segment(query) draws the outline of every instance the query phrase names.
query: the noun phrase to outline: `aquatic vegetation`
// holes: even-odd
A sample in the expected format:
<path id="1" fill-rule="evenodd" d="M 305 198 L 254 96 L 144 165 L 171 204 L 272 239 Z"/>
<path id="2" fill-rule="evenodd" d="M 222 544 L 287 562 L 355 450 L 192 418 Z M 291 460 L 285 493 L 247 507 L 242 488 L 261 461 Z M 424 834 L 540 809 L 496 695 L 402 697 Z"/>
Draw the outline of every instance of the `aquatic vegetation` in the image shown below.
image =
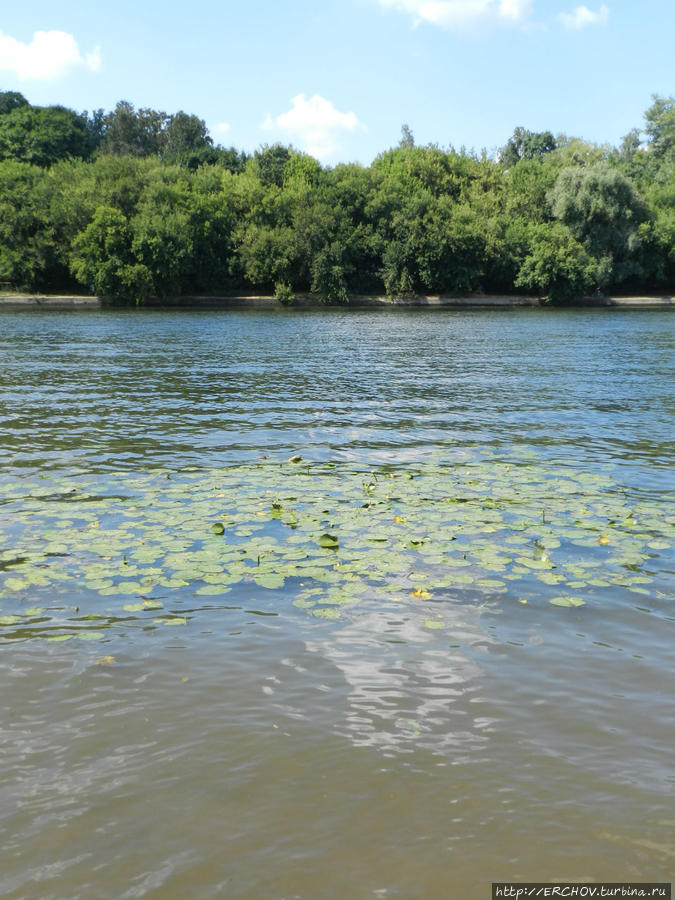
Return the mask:
<path id="1" fill-rule="evenodd" d="M 190 624 L 184 601 L 239 591 L 278 592 L 278 611 L 297 609 L 317 618 L 336 619 L 358 603 L 395 599 L 419 608 L 420 620 L 428 630 L 443 629 L 443 618 L 432 613 L 440 604 L 485 599 L 565 607 L 583 613 L 582 606 L 606 601 L 615 589 L 646 595 L 658 572 L 658 560 L 673 544 L 675 520 L 660 500 L 631 501 L 608 474 L 588 472 L 530 457 L 505 461 L 482 452 L 469 464 L 464 460 L 377 469 L 323 463 L 262 461 L 216 469 L 153 470 L 143 474 L 123 472 L 107 476 L 47 474 L 30 480 L 5 483 L 0 536 L 0 633 L 5 639 L 104 640 L 135 626 L 150 629 Z"/>

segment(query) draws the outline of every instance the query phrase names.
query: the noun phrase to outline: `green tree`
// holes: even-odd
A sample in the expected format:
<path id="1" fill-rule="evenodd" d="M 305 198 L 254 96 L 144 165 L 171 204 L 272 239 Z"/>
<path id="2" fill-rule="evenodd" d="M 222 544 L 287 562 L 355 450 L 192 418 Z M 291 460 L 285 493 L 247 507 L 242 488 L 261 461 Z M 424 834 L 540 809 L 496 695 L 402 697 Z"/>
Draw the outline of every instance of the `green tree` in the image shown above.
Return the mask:
<path id="1" fill-rule="evenodd" d="M 407 124 L 403 124 L 401 128 L 401 136 L 398 147 L 404 149 L 410 149 L 415 146 L 415 142 L 412 130 L 410 128 Z"/>
<path id="2" fill-rule="evenodd" d="M 595 264 L 580 243 L 576 241 L 567 227 L 559 223 L 543 223 L 530 226 L 528 237 L 528 250 L 515 281 L 515 286 L 533 290 L 554 301 L 571 300 L 581 297 L 586 294 L 594 281 L 595 273 Z"/>
<path id="3" fill-rule="evenodd" d="M 293 289 L 297 284 L 297 270 L 295 264 L 297 259 L 295 235 L 293 229 L 288 226 L 257 225 L 252 222 L 240 224 L 235 234 L 239 267 L 244 278 L 254 286 L 269 289 L 278 283 L 289 284 Z"/>
<path id="4" fill-rule="evenodd" d="M 67 158 L 85 158 L 89 156 L 91 148 L 86 118 L 62 106 L 40 107 L 19 105 L 0 117 L 0 159 L 13 159 L 44 167 L 52 165 L 56 161 Z"/>
<path id="5" fill-rule="evenodd" d="M 264 145 L 254 153 L 254 170 L 262 185 L 266 186 L 275 185 L 279 187 L 283 184 L 285 168 L 292 155 L 292 149 L 277 143 L 273 145 Z"/>
<path id="6" fill-rule="evenodd" d="M 303 153 L 291 150 L 290 154 L 283 167 L 283 183 L 287 185 L 295 183 L 307 187 L 313 187 L 317 185 L 320 179 L 322 171 L 320 163 L 308 154 Z"/>
<path id="7" fill-rule="evenodd" d="M 322 302 L 330 304 L 345 303 L 349 301 L 344 263 L 343 247 L 337 240 L 320 248 L 314 257 L 312 265 L 312 281 L 311 290 L 318 295 Z"/>
<path id="8" fill-rule="evenodd" d="M 190 261 L 189 282 L 199 292 L 217 291 L 221 292 L 231 285 L 231 269 L 234 259 L 233 234 L 236 223 L 234 180 L 229 172 L 213 167 L 201 167 L 191 178 L 191 189 L 188 210 L 192 231 L 193 252 Z"/>
<path id="9" fill-rule="evenodd" d="M 519 164 L 509 168 L 502 180 L 504 210 L 511 217 L 522 217 L 535 222 L 547 221 L 552 216 L 547 196 L 555 183 L 559 173 L 559 168 L 551 162 L 542 163 L 536 160 L 522 160 Z"/>
<path id="10" fill-rule="evenodd" d="M 205 164 L 208 165 L 218 166 L 234 174 L 238 174 L 244 171 L 249 157 L 245 151 L 240 151 L 233 147 L 226 148 L 219 144 L 208 147 L 202 149 L 197 155 L 199 159 L 199 165 Z M 188 167 L 193 168 L 190 162 Z"/>
<path id="11" fill-rule="evenodd" d="M 621 143 L 619 151 L 620 158 L 625 162 L 630 162 L 641 147 L 640 132 L 639 128 L 633 128 L 623 137 Z"/>
<path id="12" fill-rule="evenodd" d="M 562 169 L 548 197 L 554 217 L 567 226 L 572 234 L 598 262 L 598 279 L 601 286 L 617 284 L 640 275 L 636 254 L 640 246 L 640 225 L 649 217 L 645 205 L 630 182 L 622 173 L 604 161 L 590 167 L 574 167 Z"/>
<path id="13" fill-rule="evenodd" d="M 162 157 L 165 161 L 186 166 L 191 169 L 195 169 L 203 162 L 214 162 L 216 157 L 211 155 L 213 150 L 213 142 L 209 134 L 205 122 L 196 116 L 180 112 L 170 116 L 166 125 Z"/>
<path id="14" fill-rule="evenodd" d="M 13 287 L 30 290 L 47 284 L 50 263 L 53 259 L 54 247 L 47 225 L 43 186 L 46 177 L 43 170 L 29 164 L 10 160 L 0 161 L 0 281 L 9 282 Z"/>
<path id="15" fill-rule="evenodd" d="M 148 268 L 135 260 L 131 247 L 132 233 L 127 219 L 118 209 L 102 206 L 97 208 L 91 221 L 84 230 L 74 238 L 71 259 L 71 270 L 82 285 L 92 285 L 95 292 L 101 296 L 141 303 L 154 293 L 152 276 Z"/>
<path id="16" fill-rule="evenodd" d="M 652 97 L 653 103 L 644 114 L 645 122 L 645 131 L 648 137 L 650 151 L 657 159 L 675 161 L 675 97 L 662 97 L 655 93 Z"/>
<path id="17" fill-rule="evenodd" d="M 103 135 L 101 143 L 101 151 L 105 153 L 143 157 L 161 153 L 166 141 L 166 126 L 169 118 L 166 113 L 147 108 L 136 110 L 129 101 L 119 101 L 112 112 L 107 113 L 103 121 Z"/>
<path id="18" fill-rule="evenodd" d="M 323 205 L 334 212 L 334 233 L 341 243 L 343 264 L 350 293 L 368 293 L 381 290 L 382 280 L 380 276 L 382 239 L 376 229 L 378 221 L 375 202 L 382 176 L 372 169 L 356 164 L 344 164 L 321 173 L 321 194 Z"/>
<path id="19" fill-rule="evenodd" d="M 532 132 L 520 126 L 514 130 L 512 136 L 501 150 L 499 156 L 500 162 L 507 168 L 514 166 L 521 160 L 541 159 L 544 155 L 555 149 L 557 145 L 556 140 L 550 131 L 538 132 Z"/>
<path id="20" fill-rule="evenodd" d="M 29 104 L 25 97 L 20 93 L 12 91 L 4 91 L 0 93 L 0 115 L 8 113 L 17 108 L 29 106 Z"/>
<path id="21" fill-rule="evenodd" d="M 642 259 L 644 274 L 648 276 L 655 287 L 671 290 L 675 284 L 675 159 L 669 162 L 662 161 L 656 171 L 644 183 L 645 196 L 650 212 L 650 220 L 641 225 Z"/>
<path id="22" fill-rule="evenodd" d="M 103 108 L 93 110 L 91 114 L 86 111 L 82 114 L 86 121 L 87 132 L 89 137 L 90 146 L 92 155 L 100 146 L 103 140 L 105 132 L 105 122 L 106 114 Z"/>
<path id="23" fill-rule="evenodd" d="M 142 266 L 148 273 L 152 294 L 162 298 L 179 295 L 188 292 L 190 287 L 187 276 L 190 270 L 193 251 L 193 233 L 189 215 L 186 211 L 154 208 L 146 204 L 128 225 L 131 235 L 131 249 L 134 261 Z"/>
<path id="24" fill-rule="evenodd" d="M 112 112 L 75 113 L 62 107 L 32 107 L 19 93 L 0 92 L 0 280 L 44 289 L 68 283 L 74 277 L 108 297 L 142 300 L 149 296 L 225 291 L 251 286 L 287 297 L 295 291 L 312 291 L 326 302 L 342 302 L 351 294 L 385 290 L 389 293 L 438 292 L 524 288 L 555 297 L 577 296 L 592 284 L 668 289 L 675 278 L 675 160 L 673 156 L 673 99 L 656 96 L 645 116 L 646 144 L 634 129 L 618 149 L 518 127 L 497 161 L 467 151 L 415 146 L 411 130 L 404 125 L 400 145 L 383 153 L 368 167 L 352 164 L 325 168 L 313 157 L 282 145 L 262 146 L 251 158 L 233 148 L 214 146 L 202 119 L 181 111 L 172 115 L 120 101 Z"/>
<path id="25" fill-rule="evenodd" d="M 373 169 L 385 179 L 399 184 L 409 196 L 421 190 L 428 190 L 435 196 L 450 195 L 459 200 L 472 181 L 478 175 L 478 164 L 477 160 L 452 152 L 446 152 L 435 146 L 426 147 L 399 147 L 379 155 L 373 163 Z"/>

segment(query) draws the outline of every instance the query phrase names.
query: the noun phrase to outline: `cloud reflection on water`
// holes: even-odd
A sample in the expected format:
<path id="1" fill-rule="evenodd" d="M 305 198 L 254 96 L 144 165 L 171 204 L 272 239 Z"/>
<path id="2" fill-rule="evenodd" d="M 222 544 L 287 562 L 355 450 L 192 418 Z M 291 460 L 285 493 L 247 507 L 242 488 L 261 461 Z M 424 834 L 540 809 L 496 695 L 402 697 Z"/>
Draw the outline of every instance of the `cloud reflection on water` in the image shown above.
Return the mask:
<path id="1" fill-rule="evenodd" d="M 344 722 L 336 726 L 357 746 L 372 746 L 388 754 L 396 752 L 413 752 L 418 746 L 449 757 L 455 761 L 488 740 L 487 733 L 492 723 L 490 718 L 477 714 L 480 707 L 473 706 L 478 697 L 483 670 L 474 657 L 476 650 L 496 643 L 496 639 L 487 633 L 481 621 L 482 606 L 449 602 L 429 607 L 429 617 L 441 612 L 443 631 L 429 628 L 417 610 L 409 610 L 402 604 L 390 604 L 367 610 L 362 606 L 348 623 L 339 628 L 313 634 L 306 642 L 308 652 L 320 654 L 338 667 L 348 684 Z"/>

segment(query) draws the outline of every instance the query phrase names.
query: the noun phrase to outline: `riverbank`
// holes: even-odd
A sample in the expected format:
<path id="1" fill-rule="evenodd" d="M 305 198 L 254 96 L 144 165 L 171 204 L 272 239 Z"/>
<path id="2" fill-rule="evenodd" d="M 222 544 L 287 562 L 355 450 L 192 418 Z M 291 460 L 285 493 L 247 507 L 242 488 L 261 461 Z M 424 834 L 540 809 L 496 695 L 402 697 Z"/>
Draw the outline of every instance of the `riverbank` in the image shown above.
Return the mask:
<path id="1" fill-rule="evenodd" d="M 378 295 L 360 295 L 351 297 L 349 307 L 390 307 L 397 306 L 426 307 L 485 308 L 510 308 L 547 306 L 546 302 L 540 298 L 523 295 L 485 295 L 474 294 L 465 296 L 433 295 L 394 298 Z M 0 307 L 64 309 L 71 308 L 100 308 L 108 305 L 107 301 L 97 296 L 57 295 L 13 293 L 0 295 Z M 208 307 L 247 306 L 276 308 L 282 304 L 272 295 L 230 295 L 224 296 L 182 296 L 165 300 L 151 300 L 147 305 L 153 307 Z M 581 298 L 569 305 L 577 307 L 656 308 L 675 306 L 675 296 L 645 296 L 596 296 Z M 298 294 L 289 305 L 297 307 L 321 306 L 320 301 L 308 294 Z"/>

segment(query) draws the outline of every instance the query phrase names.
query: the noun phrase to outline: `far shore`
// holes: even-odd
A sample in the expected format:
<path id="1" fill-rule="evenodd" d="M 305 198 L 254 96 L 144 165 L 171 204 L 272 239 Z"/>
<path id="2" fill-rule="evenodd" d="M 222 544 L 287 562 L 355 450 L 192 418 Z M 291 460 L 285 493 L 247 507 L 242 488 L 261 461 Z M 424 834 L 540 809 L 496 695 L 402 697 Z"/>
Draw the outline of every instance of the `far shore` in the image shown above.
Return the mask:
<path id="1" fill-rule="evenodd" d="M 504 295 L 472 294 L 463 296 L 443 295 L 423 295 L 395 298 L 377 295 L 359 295 L 351 297 L 349 303 L 342 307 L 401 307 L 510 308 L 550 306 L 543 299 L 524 295 Z M 310 294 L 297 294 L 290 304 L 281 304 L 274 296 L 264 295 L 184 296 L 161 300 L 151 299 L 144 305 L 151 308 L 166 307 L 213 307 L 244 306 L 276 308 L 285 305 L 295 307 L 323 307 L 322 303 Z M 84 295 L 61 295 L 17 293 L 0 293 L 0 307 L 61 309 L 78 308 L 101 308 L 113 305 L 99 296 Z M 608 307 L 637 309 L 642 308 L 661 308 L 675 306 L 675 298 L 671 295 L 646 295 L 642 296 L 594 296 L 581 298 L 565 305 L 580 308 Z"/>

